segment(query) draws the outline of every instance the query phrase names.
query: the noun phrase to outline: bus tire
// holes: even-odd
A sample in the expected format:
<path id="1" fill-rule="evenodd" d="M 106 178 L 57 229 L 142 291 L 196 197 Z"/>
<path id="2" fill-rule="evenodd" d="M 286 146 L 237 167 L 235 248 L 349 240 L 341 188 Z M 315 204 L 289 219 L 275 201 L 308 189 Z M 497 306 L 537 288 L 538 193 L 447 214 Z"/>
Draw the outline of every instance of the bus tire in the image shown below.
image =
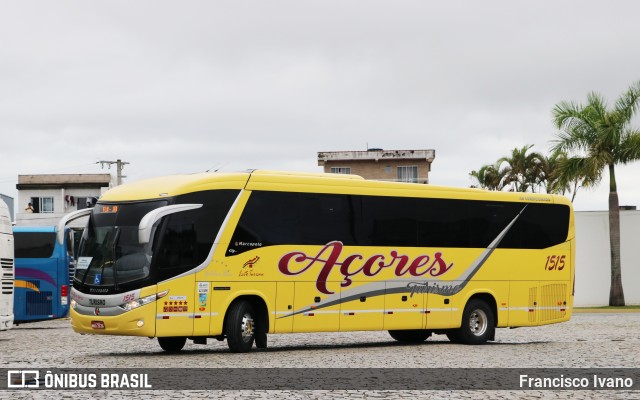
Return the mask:
<path id="1" fill-rule="evenodd" d="M 400 342 L 417 343 L 424 342 L 427 338 L 431 336 L 431 332 L 426 330 L 389 330 L 388 332 L 392 338 Z"/>
<path id="2" fill-rule="evenodd" d="M 157 337 L 160 346 L 164 351 L 169 352 L 177 352 L 181 351 L 184 346 L 186 342 L 186 337 Z"/>
<path id="3" fill-rule="evenodd" d="M 267 333 L 265 332 L 256 332 L 255 335 L 255 343 L 257 348 L 262 349 L 266 349 L 267 347 Z"/>
<path id="4" fill-rule="evenodd" d="M 478 299 L 472 299 L 466 305 L 463 313 L 461 327 L 457 332 L 454 332 L 450 338 L 453 342 L 474 345 L 485 343 L 495 335 L 495 317 L 492 309 L 485 301 Z"/>
<path id="5" fill-rule="evenodd" d="M 225 332 L 227 339 L 227 343 L 230 350 L 235 353 L 242 353 L 250 351 L 254 343 L 255 325 L 255 313 L 252 305 L 247 301 L 242 300 L 232 304 L 227 314 L 225 324 Z"/>

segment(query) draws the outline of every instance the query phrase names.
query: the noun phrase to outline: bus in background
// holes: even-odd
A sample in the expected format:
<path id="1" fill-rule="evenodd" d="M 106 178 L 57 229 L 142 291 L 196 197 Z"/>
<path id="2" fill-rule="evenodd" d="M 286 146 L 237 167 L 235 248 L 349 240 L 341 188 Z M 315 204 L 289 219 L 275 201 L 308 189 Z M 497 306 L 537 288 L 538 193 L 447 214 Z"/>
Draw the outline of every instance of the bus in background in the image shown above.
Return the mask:
<path id="1" fill-rule="evenodd" d="M 66 229 L 61 242 L 57 240 L 57 226 L 14 226 L 13 231 L 15 243 L 15 285 L 14 314 L 16 323 L 31 322 L 66 317 L 69 310 L 69 294 L 70 284 L 74 271 L 74 263 L 72 255 L 72 240 L 70 236 L 70 230 Z"/>
<path id="2" fill-rule="evenodd" d="M 13 311 L 14 289 L 14 253 L 13 238 L 11 226 L 11 220 L 7 206 L 0 198 L 0 275 L 0 330 L 6 330 L 12 328 L 14 319 Z"/>
<path id="3" fill-rule="evenodd" d="M 208 337 L 226 341 L 232 352 L 247 352 L 254 346 L 265 349 L 269 333 L 388 330 L 393 339 L 404 342 L 422 342 L 433 334 L 446 335 L 453 343 L 480 344 L 495 339 L 495 328 L 544 325 L 570 320 L 573 303 L 575 236 L 572 205 L 566 197 L 544 194 L 495 192 L 406 183 L 371 181 L 351 175 L 251 171 L 244 173 L 208 173 L 162 177 L 121 185 L 106 192 L 93 209 L 69 214 L 65 220 L 91 214 L 79 248 L 70 311 L 73 329 L 80 333 L 156 337 L 165 351 L 180 351 L 188 338 L 197 344 L 206 344 Z"/>

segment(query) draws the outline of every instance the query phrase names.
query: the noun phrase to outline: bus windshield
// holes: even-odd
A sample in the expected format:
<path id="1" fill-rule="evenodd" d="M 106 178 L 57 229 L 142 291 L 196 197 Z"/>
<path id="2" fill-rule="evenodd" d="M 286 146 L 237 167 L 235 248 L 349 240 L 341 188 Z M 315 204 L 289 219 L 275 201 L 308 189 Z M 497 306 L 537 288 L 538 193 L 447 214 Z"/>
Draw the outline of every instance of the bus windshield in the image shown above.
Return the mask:
<path id="1" fill-rule="evenodd" d="M 149 275 L 152 252 L 150 243 L 140 244 L 138 238 L 138 227 L 141 220 L 147 213 L 157 208 L 167 205 L 168 200 L 120 204 L 97 204 L 82 237 L 78 257 L 75 280 L 83 284 L 101 286 L 113 286 L 145 278 Z"/>

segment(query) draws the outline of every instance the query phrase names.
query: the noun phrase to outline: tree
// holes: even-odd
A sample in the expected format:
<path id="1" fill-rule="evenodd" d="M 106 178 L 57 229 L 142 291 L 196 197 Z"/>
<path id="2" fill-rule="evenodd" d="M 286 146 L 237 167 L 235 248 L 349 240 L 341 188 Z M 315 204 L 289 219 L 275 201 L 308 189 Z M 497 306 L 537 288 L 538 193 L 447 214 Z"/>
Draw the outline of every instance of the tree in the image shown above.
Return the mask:
<path id="1" fill-rule="evenodd" d="M 537 152 L 527 153 L 534 145 L 526 145 L 521 148 L 513 148 L 510 157 L 502 157 L 496 163 L 482 166 L 478 171 L 472 171 L 469 175 L 477 180 L 478 186 L 484 189 L 500 191 L 508 187 L 512 191 L 524 192 L 528 191 L 535 192 L 539 190 L 552 194 L 558 194 L 573 193 L 572 203 L 579 187 L 588 187 L 593 186 L 592 179 L 582 174 L 571 177 L 561 174 L 559 167 L 567 158 L 566 152 L 557 149 L 549 157 Z"/>
<path id="2" fill-rule="evenodd" d="M 574 176 L 569 176 L 561 172 L 561 166 L 567 161 L 567 155 L 564 151 L 556 150 L 548 157 L 544 157 L 542 169 L 542 173 L 540 178 L 541 184 L 545 189 L 547 193 L 566 195 L 567 192 L 572 193 L 571 202 L 574 202 L 578 189 L 581 187 L 589 188 L 595 186 L 592 178 L 581 173 Z"/>
<path id="3" fill-rule="evenodd" d="M 503 157 L 498 160 L 497 165 L 499 166 L 506 164 L 504 170 L 505 174 L 504 178 L 506 186 L 511 183 L 513 191 L 520 192 L 526 192 L 530 189 L 533 193 L 540 184 L 540 178 L 544 156 L 536 152 L 527 153 L 534 145 L 526 145 L 521 148 L 514 148 L 511 153 L 511 157 Z"/>
<path id="4" fill-rule="evenodd" d="M 560 164 L 560 170 L 565 180 L 574 178 L 581 175 L 587 177 L 589 181 L 595 183 L 599 182 L 605 170 L 609 172 L 609 221 L 611 264 L 611 282 L 609 306 L 621 306 L 625 305 L 621 276 L 620 243 L 620 224 L 619 203 L 615 173 L 615 165 L 626 164 L 640 159 L 640 130 L 631 127 L 631 122 L 638 108 L 640 100 L 640 80 L 631 85 L 629 89 L 618 98 L 614 106 L 610 109 L 602 96 L 593 92 L 588 94 L 586 105 L 570 102 L 559 102 L 552 111 L 555 124 L 560 131 L 553 146 L 553 150 L 561 150 L 573 155 Z"/>
<path id="5" fill-rule="evenodd" d="M 492 165 L 485 165 L 481 167 L 478 171 L 472 171 L 469 175 L 477 180 L 480 187 L 484 189 L 492 190 L 496 191 L 500 191 L 504 188 L 503 180 L 504 176 L 504 172 L 500 171 L 498 166 L 496 164 Z"/>

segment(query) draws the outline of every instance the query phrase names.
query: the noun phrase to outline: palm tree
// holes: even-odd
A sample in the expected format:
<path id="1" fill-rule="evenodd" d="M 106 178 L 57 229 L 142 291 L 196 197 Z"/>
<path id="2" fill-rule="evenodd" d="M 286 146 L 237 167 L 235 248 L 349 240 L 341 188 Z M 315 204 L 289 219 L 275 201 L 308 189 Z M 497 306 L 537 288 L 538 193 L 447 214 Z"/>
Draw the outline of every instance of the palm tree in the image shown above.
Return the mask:
<path id="1" fill-rule="evenodd" d="M 500 166 L 506 163 L 505 172 L 505 184 L 511 183 L 515 192 L 527 192 L 530 188 L 533 193 L 540 184 L 540 179 L 544 157 L 540 154 L 536 152 L 527 153 L 534 145 L 526 145 L 521 148 L 514 148 L 511 153 L 511 157 L 503 157 L 498 160 L 497 165 Z"/>
<path id="2" fill-rule="evenodd" d="M 481 167 L 478 171 L 473 170 L 469 175 L 474 178 L 478 181 L 479 186 L 484 189 L 492 190 L 497 191 L 501 191 L 504 186 L 503 180 L 504 176 L 504 172 L 499 170 L 499 166 L 495 165 L 485 165 Z"/>
<path id="3" fill-rule="evenodd" d="M 587 188 L 593 187 L 596 183 L 590 177 L 583 174 L 582 173 L 572 177 L 562 173 L 561 167 L 566 161 L 568 157 L 564 151 L 556 150 L 549 157 L 544 157 L 541 178 L 541 184 L 545 189 L 547 193 L 566 195 L 565 193 L 572 193 L 571 202 L 575 200 L 578 189 L 582 187 Z"/>
<path id="4" fill-rule="evenodd" d="M 569 102 L 562 102 L 556 105 L 553 111 L 554 122 L 559 130 L 553 149 L 575 154 L 561 163 L 561 171 L 565 178 L 572 179 L 581 174 L 594 183 L 600 180 L 605 169 L 609 171 L 609 220 L 611 263 L 611 282 L 609 306 L 621 306 L 625 305 L 621 276 L 620 245 L 620 227 L 619 204 L 615 174 L 615 165 L 629 163 L 640 159 L 640 130 L 631 127 L 631 121 L 637 110 L 640 102 L 640 80 L 620 96 L 613 107 L 609 108 L 602 96 L 596 93 L 588 93 L 586 105 Z"/>

